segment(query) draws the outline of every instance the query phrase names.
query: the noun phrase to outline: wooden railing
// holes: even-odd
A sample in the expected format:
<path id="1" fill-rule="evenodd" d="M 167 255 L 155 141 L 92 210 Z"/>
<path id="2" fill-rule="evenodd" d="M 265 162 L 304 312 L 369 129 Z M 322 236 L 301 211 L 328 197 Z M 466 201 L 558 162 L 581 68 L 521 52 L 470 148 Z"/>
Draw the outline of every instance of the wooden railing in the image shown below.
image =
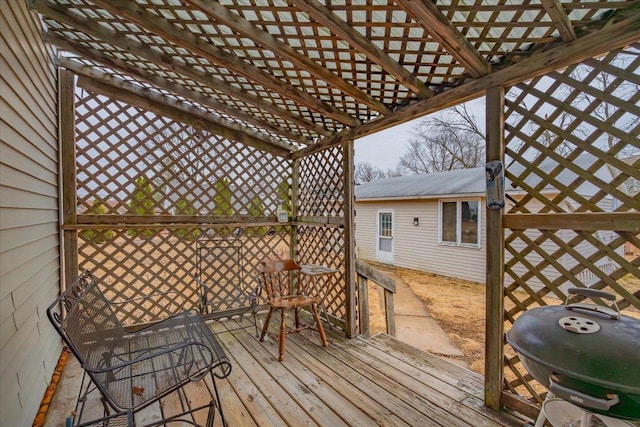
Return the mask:
<path id="1" fill-rule="evenodd" d="M 395 336 L 394 303 L 394 294 L 396 291 L 396 281 L 365 262 L 358 259 L 356 262 L 356 271 L 358 287 L 359 317 L 360 333 L 365 336 L 369 336 L 371 332 L 370 327 L 370 318 L 367 281 L 369 280 L 384 289 L 384 301 L 385 311 L 386 331 L 390 336 Z"/>

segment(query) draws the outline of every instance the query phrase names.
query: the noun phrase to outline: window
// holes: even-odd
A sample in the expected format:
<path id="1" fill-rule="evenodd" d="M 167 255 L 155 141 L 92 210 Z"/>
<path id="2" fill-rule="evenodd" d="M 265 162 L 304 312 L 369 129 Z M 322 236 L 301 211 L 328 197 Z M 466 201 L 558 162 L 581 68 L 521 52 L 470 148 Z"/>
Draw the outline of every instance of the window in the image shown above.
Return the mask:
<path id="1" fill-rule="evenodd" d="M 478 200 L 459 200 L 457 201 L 440 201 L 440 231 L 439 242 L 443 244 L 463 246 L 480 247 L 480 215 L 479 210 L 480 204 Z"/>
<path id="2" fill-rule="evenodd" d="M 381 212 L 380 215 L 380 222 L 379 220 L 380 226 L 379 235 L 382 237 L 392 237 L 392 213 L 388 212 Z"/>

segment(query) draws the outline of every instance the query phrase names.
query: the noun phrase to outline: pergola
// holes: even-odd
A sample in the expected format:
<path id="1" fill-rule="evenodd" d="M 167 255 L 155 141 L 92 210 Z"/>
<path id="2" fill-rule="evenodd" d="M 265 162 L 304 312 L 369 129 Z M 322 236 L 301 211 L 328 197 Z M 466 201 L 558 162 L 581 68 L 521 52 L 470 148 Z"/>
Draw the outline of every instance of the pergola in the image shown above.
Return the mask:
<path id="1" fill-rule="evenodd" d="M 60 125 L 63 197 L 61 209 L 66 281 L 87 267 L 108 283 L 137 283 L 109 290 L 116 299 L 180 290 L 183 304 L 193 304 L 196 296 L 179 285 L 197 270 L 196 241 L 234 237 L 243 240 L 243 271 L 251 271 L 263 258 L 286 253 L 304 262 L 327 264 L 340 270 L 336 279 L 326 279 L 328 315 L 351 337 L 361 332 L 354 234 L 354 140 L 414 119 L 486 95 L 487 160 L 506 161 L 508 178 L 529 194 L 504 210 L 487 210 L 487 300 L 485 404 L 495 410 L 503 406 L 533 414 L 523 394 L 543 399 L 515 355 L 505 350 L 504 331 L 524 309 L 541 304 L 545 295 L 564 296 L 562 285 L 586 286 L 575 278 L 587 272 L 595 278 L 588 286 L 616 293 L 619 307 L 640 309 L 640 290 L 627 288 L 617 280 L 629 274 L 640 279 L 640 258 L 628 259 L 620 251 L 625 243 L 639 247 L 640 201 L 630 188 L 640 177 L 640 160 L 624 161 L 624 154 L 640 150 L 639 69 L 640 9 L 637 1 L 523 0 L 242 0 L 31 0 L 31 5 L 43 18 L 46 41 L 58 48 Z M 136 324 L 163 315 L 162 306 L 141 304 L 127 308 L 122 316 Z M 603 166 L 616 170 L 615 181 L 604 182 L 594 173 Z M 572 160 L 585 153 L 594 158 L 589 169 L 577 168 Z M 557 163 L 552 173 L 536 174 L 545 158 Z M 276 222 L 276 208 L 283 204 L 288 213 L 288 223 Z M 521 163 L 523 171 L 518 177 L 509 173 L 509 162 Z M 587 259 L 574 249 L 581 244 L 594 248 Z M 560 184 L 559 173 L 573 173 L 572 185 Z M 604 257 L 616 265 L 610 272 L 600 268 Z M 542 190 L 553 186 L 560 194 L 549 199 Z M 541 288 L 527 285 L 533 277 L 544 284 Z M 604 231 L 612 235 L 604 241 L 595 235 Z M 220 276 L 241 273 L 220 270 Z M 616 199 L 611 210 L 602 205 Z M 561 263 L 563 256 L 576 262 Z"/>

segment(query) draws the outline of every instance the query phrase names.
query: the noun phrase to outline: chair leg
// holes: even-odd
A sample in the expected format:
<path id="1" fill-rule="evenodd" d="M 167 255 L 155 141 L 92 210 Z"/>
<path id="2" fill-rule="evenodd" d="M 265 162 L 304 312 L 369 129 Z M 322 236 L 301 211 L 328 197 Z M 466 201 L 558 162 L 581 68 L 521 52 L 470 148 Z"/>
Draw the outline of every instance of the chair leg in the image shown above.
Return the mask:
<path id="1" fill-rule="evenodd" d="M 279 340 L 279 360 L 281 363 L 284 359 L 285 344 L 286 334 L 286 327 L 285 322 L 286 314 L 284 309 L 282 309 L 281 312 L 281 320 Z"/>
<path id="2" fill-rule="evenodd" d="M 326 347 L 328 345 L 325 333 L 318 314 L 317 307 L 314 303 L 311 306 L 312 313 L 314 317 L 317 327 L 318 332 L 321 338 L 323 346 Z"/>
<path id="3" fill-rule="evenodd" d="M 211 370 L 210 373 L 215 393 L 216 403 L 217 408 L 221 417 L 223 427 L 227 426 L 223 411 L 220 397 L 216 383 L 216 379 Z M 213 427 L 213 423 L 215 418 L 215 408 L 213 413 L 209 412 L 207 419 L 207 426 Z"/>
<path id="4" fill-rule="evenodd" d="M 254 323 L 256 337 L 258 337 L 260 332 L 259 332 L 257 319 L 256 306 L 252 307 L 252 312 Z"/>
<path id="5" fill-rule="evenodd" d="M 266 318 L 263 327 L 262 332 L 260 336 L 259 341 L 263 341 L 267 331 L 271 317 L 273 312 L 273 308 L 271 307 L 270 307 Z"/>

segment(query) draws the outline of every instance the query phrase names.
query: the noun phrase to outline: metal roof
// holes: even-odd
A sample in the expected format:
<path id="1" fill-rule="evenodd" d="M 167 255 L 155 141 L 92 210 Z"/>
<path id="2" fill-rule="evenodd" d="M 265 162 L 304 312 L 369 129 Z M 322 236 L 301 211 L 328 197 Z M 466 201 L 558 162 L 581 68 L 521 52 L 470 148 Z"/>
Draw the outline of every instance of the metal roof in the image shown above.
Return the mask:
<path id="1" fill-rule="evenodd" d="M 486 188 L 484 167 L 480 167 L 435 173 L 404 176 L 376 180 L 371 182 L 356 186 L 356 200 L 396 199 L 405 198 L 426 198 L 462 195 L 484 195 Z M 576 173 L 563 167 L 550 158 L 546 158 L 533 168 L 535 172 L 525 175 L 524 181 L 528 187 L 536 187 L 545 181 L 540 191 L 558 191 L 557 187 L 569 186 L 579 177 Z M 587 171 L 597 168 L 591 172 L 594 174 L 603 169 L 612 175 L 613 171 L 601 165 L 596 157 L 587 152 L 581 152 L 572 162 L 581 169 Z M 507 167 L 508 175 L 521 177 L 526 167 L 520 163 L 514 162 Z M 505 180 L 505 191 L 510 192 L 524 191 L 519 187 L 511 183 L 507 176 Z M 561 168 L 560 172 L 554 177 L 554 186 L 547 182 L 550 172 L 556 168 Z"/>
<path id="2" fill-rule="evenodd" d="M 356 200 L 378 199 L 421 198 L 465 194 L 485 194 L 485 174 L 484 167 L 478 168 L 466 169 L 435 173 L 387 178 L 373 181 L 355 187 Z"/>

